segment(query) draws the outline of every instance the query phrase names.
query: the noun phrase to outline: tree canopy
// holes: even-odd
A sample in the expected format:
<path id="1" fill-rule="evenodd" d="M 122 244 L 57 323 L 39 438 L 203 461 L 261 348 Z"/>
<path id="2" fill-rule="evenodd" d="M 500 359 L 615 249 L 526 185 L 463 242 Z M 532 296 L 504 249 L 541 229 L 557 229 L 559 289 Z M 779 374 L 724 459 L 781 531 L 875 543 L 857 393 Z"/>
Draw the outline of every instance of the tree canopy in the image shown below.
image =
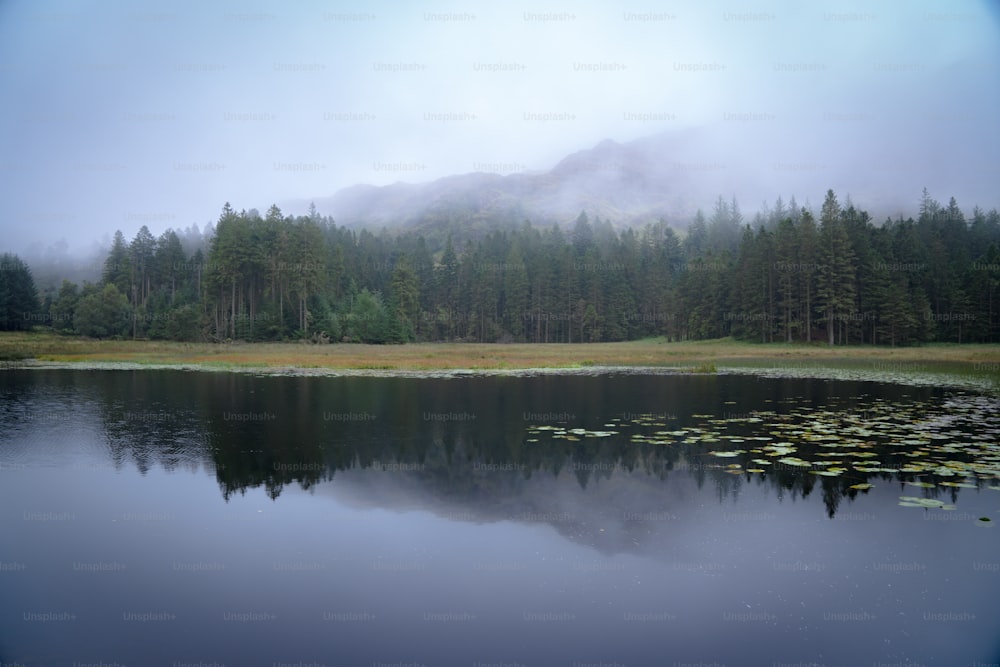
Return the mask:
<path id="1" fill-rule="evenodd" d="M 414 341 L 541 342 L 619 341 L 653 336 L 682 341 L 729 336 L 752 341 L 814 341 L 903 345 L 930 341 L 1000 342 L 1000 214 L 975 208 L 967 220 L 954 198 L 942 206 L 924 190 L 917 218 L 886 220 L 878 225 L 848 198 L 842 203 L 831 189 L 816 217 L 810 209 L 780 199 L 747 222 L 735 200 L 718 199 L 709 218 L 699 213 L 684 235 L 660 219 L 641 228 L 615 229 L 610 221 L 582 212 L 569 228 L 507 225 L 455 244 L 452 237 L 428 239 L 416 231 L 353 231 L 311 210 L 310 216 L 286 216 L 274 205 L 263 216 L 225 205 L 204 247 L 188 253 L 173 229 L 156 238 L 145 226 L 130 242 L 116 232 L 98 285 L 67 283 L 46 295 L 41 317 L 59 331 L 89 335 L 184 340 L 304 340 L 384 343 Z M 7 254 L 0 290 L 5 328 L 24 328 L 39 309 L 27 265 Z"/>
<path id="2" fill-rule="evenodd" d="M 27 264 L 16 255 L 7 253 L 0 255 L 0 330 L 26 330 L 45 319 L 44 314 L 39 312 L 39 302 L 31 271 Z"/>

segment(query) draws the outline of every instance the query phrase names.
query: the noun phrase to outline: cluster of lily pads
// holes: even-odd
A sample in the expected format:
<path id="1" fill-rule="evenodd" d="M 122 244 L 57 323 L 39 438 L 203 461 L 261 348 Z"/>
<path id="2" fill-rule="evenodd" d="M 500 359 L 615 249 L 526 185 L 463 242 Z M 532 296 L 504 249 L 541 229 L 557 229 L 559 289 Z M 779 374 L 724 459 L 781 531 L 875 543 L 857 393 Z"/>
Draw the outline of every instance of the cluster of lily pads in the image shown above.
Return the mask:
<path id="1" fill-rule="evenodd" d="M 579 441 L 583 438 L 597 438 L 608 437 L 619 434 L 619 431 L 592 431 L 581 428 L 568 428 L 546 425 L 539 426 L 528 426 L 528 433 L 534 436 L 547 431 L 551 433 L 551 437 L 557 439 L 564 439 L 570 441 Z M 534 443 L 540 440 L 536 437 L 528 437 L 527 442 Z"/>
<path id="2" fill-rule="evenodd" d="M 610 418 L 601 431 L 560 425 L 528 426 L 528 442 L 538 442 L 542 435 L 574 442 L 595 438 L 626 437 L 632 442 L 652 446 L 683 446 L 686 457 L 732 460 L 717 467 L 733 475 L 759 474 L 800 469 L 803 473 L 826 477 L 843 477 L 854 482 L 846 488 L 864 492 L 874 487 L 868 478 L 896 476 L 907 485 L 927 489 L 940 487 L 1000 489 L 1000 412 L 995 398 L 958 393 L 940 404 L 921 402 L 902 403 L 876 399 L 860 408 L 855 406 L 815 408 L 802 406 L 798 400 L 778 401 L 796 404 L 790 410 L 772 409 L 733 415 L 692 414 L 684 423 L 657 414 Z M 900 506 L 947 510 L 954 509 L 954 505 L 931 498 L 902 496 Z"/>

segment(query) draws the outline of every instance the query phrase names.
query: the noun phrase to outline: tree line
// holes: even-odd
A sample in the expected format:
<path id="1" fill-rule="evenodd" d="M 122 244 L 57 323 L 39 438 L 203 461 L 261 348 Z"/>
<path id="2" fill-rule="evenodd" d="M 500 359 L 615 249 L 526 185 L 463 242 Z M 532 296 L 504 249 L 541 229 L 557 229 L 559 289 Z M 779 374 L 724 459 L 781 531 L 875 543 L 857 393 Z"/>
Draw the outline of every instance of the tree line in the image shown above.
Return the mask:
<path id="1" fill-rule="evenodd" d="M 254 210 L 236 212 L 227 202 L 206 245 L 189 254 L 173 229 L 155 238 L 144 225 L 130 243 L 117 231 L 98 282 L 66 282 L 38 298 L 31 283 L 30 269 L 14 255 L 4 255 L 0 283 L 0 327 L 23 330 L 38 325 L 85 336 L 207 341 L 282 341 L 397 343 L 413 341 L 529 342 L 600 342 L 662 336 L 674 341 L 732 337 L 752 341 L 821 341 L 831 344 L 909 345 L 925 342 L 1000 342 L 1000 213 L 975 208 L 967 220 L 954 198 L 942 206 L 924 190 L 917 219 L 888 219 L 877 225 L 866 212 L 828 191 L 818 214 L 780 198 L 746 223 L 736 201 L 717 200 L 709 217 L 699 212 L 683 237 L 664 221 L 616 231 L 610 222 L 581 213 L 569 229 L 535 226 L 529 221 L 455 244 L 451 236 L 429 242 L 421 233 L 354 231 L 316 213 L 287 217 L 274 205 L 262 216 Z"/>

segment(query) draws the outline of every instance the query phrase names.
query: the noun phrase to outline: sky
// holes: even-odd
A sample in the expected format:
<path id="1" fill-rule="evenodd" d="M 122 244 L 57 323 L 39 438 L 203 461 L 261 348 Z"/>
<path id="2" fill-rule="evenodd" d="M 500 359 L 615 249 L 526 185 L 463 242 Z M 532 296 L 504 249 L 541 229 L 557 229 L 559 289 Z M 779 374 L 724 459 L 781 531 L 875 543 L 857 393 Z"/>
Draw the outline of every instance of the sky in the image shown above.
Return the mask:
<path id="1" fill-rule="evenodd" d="M 874 169 L 899 173 L 915 209 L 923 185 L 944 202 L 953 193 L 964 208 L 1000 206 L 1000 169 L 1000 3 L 996 0 L 890 0 L 798 3 L 762 0 L 690 2 L 487 1 L 245 2 L 8 0 L 0 3 L 0 172 L 5 204 L 0 222 L 0 250 L 22 251 L 33 244 L 64 240 L 70 248 L 84 248 L 120 229 L 130 239 L 144 223 L 154 233 L 213 222 L 227 200 L 238 210 L 279 204 L 287 214 L 304 214 L 307 202 L 358 183 L 422 182 L 470 171 L 548 170 L 566 155 L 609 139 L 622 142 L 653 134 L 709 127 L 739 155 L 751 151 L 780 194 L 782 173 L 775 162 L 800 147 L 783 171 L 822 167 L 861 180 Z"/>

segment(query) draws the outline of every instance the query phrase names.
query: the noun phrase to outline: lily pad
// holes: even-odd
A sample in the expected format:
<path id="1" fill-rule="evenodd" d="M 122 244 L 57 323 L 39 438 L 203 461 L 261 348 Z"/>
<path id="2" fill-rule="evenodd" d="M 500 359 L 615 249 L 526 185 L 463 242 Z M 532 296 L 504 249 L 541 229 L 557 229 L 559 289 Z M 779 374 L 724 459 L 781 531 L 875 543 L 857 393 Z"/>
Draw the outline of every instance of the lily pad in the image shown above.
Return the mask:
<path id="1" fill-rule="evenodd" d="M 867 490 L 873 488 L 874 485 L 870 483 L 861 483 L 852 485 L 848 488 L 856 490 Z"/>
<path id="2" fill-rule="evenodd" d="M 909 503 L 909 506 L 915 506 L 927 508 L 940 508 L 946 505 L 943 501 L 927 498 L 921 498 L 909 496 L 901 496 L 900 499 L 901 503 Z"/>
<path id="3" fill-rule="evenodd" d="M 812 464 L 799 458 L 795 457 L 786 457 L 779 459 L 779 463 L 782 463 L 786 465 L 801 467 L 811 467 Z"/>

